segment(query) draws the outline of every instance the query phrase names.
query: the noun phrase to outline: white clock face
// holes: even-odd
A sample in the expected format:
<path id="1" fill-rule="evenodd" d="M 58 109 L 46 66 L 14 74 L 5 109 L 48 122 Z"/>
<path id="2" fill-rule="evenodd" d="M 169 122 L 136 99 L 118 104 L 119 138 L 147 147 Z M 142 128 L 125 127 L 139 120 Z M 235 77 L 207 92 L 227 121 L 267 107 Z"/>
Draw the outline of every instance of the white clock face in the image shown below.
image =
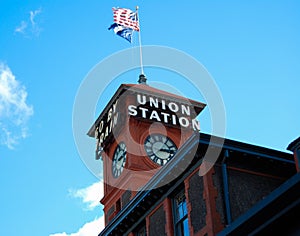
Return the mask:
<path id="1" fill-rule="evenodd" d="M 147 137 L 145 141 L 144 146 L 146 152 L 149 158 L 157 164 L 161 166 L 165 165 L 175 154 L 177 150 L 177 148 L 175 144 L 171 139 L 166 136 L 159 134 L 152 134 Z"/>
<path id="2" fill-rule="evenodd" d="M 126 152 L 126 147 L 125 143 L 121 142 L 117 147 L 115 150 L 112 161 L 112 173 L 114 178 L 118 178 L 121 174 L 125 166 L 126 160 L 126 156 L 127 150 Z"/>

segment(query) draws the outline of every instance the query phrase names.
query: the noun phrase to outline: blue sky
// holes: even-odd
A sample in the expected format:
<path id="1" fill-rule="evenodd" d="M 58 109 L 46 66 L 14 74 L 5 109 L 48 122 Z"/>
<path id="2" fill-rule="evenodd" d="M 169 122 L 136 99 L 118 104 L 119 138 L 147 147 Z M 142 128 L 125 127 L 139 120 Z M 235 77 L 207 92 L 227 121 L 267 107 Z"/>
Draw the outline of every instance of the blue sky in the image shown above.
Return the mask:
<path id="1" fill-rule="evenodd" d="M 102 216 L 102 208 L 97 202 L 101 193 L 101 183 L 89 170 L 82 161 L 73 137 L 72 124 L 73 105 L 77 92 L 89 71 L 98 63 L 114 53 L 134 46 L 107 29 L 113 21 L 111 7 L 122 7 L 134 9 L 136 5 L 140 6 L 140 20 L 142 41 L 143 45 L 162 45 L 180 50 L 192 56 L 205 66 L 218 86 L 226 109 L 226 137 L 284 151 L 289 143 L 300 135 L 299 119 L 300 57 L 300 1 L 168 1 L 71 1 L 20 1 L 1 0 L 0 5 L 0 184 L 1 191 L 0 204 L 1 212 L 0 235 L 47 235 L 63 236 L 96 235 L 101 226 Z M 149 81 L 160 81 L 173 86 L 187 96 L 200 101 L 204 99 L 197 93 L 191 92 L 190 85 L 179 76 L 164 70 L 152 68 L 144 68 Z M 115 79 L 102 95 L 96 110 L 100 112 L 110 97 L 121 83 L 136 83 L 139 71 L 131 71 Z M 208 110 L 198 117 L 203 131 L 209 133 L 210 129 Z M 89 147 L 93 159 L 94 141 L 83 135 Z M 100 169 L 102 163 L 94 162 Z"/>

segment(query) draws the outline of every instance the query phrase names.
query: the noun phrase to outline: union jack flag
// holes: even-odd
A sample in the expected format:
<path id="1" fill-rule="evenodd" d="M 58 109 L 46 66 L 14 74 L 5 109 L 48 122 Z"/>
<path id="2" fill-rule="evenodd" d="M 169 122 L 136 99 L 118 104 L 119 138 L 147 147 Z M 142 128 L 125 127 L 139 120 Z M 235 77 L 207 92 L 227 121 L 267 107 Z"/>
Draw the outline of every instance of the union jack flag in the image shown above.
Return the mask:
<path id="1" fill-rule="evenodd" d="M 132 10 L 124 8 L 112 8 L 113 12 L 114 22 L 118 24 L 119 25 L 132 29 L 136 31 L 139 31 L 139 24 L 138 20 L 137 13 L 132 11 Z"/>

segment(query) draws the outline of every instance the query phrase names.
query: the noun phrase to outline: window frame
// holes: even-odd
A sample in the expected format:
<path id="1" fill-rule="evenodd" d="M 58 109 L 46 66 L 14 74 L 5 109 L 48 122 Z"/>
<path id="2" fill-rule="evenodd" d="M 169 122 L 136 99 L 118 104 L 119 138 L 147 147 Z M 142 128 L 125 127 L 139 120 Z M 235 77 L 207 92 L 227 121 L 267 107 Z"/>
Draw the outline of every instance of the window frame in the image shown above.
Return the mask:
<path id="1" fill-rule="evenodd" d="M 185 229 L 184 225 L 186 220 L 186 223 L 189 224 L 188 210 L 187 203 L 187 199 L 185 194 L 184 189 L 181 190 L 175 193 L 171 200 L 172 200 L 172 212 L 173 218 L 174 232 L 175 236 L 190 236 L 189 227 L 188 225 L 187 225 L 188 235 L 184 229 Z M 180 211 L 182 215 L 183 216 L 178 216 L 178 212 Z M 184 207 L 182 204 L 183 201 L 184 203 Z M 181 201 L 180 197 L 181 198 L 184 199 Z M 181 208 L 183 209 L 178 209 Z"/>

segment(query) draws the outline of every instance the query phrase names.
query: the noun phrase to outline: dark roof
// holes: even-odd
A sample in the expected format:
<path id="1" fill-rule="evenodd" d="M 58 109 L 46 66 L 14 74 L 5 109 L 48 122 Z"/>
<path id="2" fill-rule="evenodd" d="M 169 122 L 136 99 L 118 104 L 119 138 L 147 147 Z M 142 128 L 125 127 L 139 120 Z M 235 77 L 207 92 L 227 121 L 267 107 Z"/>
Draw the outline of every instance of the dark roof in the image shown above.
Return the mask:
<path id="1" fill-rule="evenodd" d="M 286 163 L 294 164 L 293 155 L 288 153 L 232 140 L 226 139 L 202 133 L 200 134 L 196 133 L 192 136 L 191 136 L 177 152 L 171 161 L 170 161 L 157 172 L 137 195 L 113 218 L 99 235 L 121 235 L 129 231 L 140 218 L 146 214 L 149 208 L 156 204 L 157 201 L 170 193 L 176 187 L 169 179 L 180 172 L 183 173 L 175 178 L 183 180 L 202 163 L 203 157 L 197 151 L 197 154 L 193 156 L 188 155 L 197 147 L 201 146 L 201 151 L 204 147 L 209 145 L 214 149 L 225 149 L 234 152 L 240 152 L 253 157 L 269 159 L 271 161 L 285 162 Z M 183 167 L 185 171 L 181 171 Z"/>
<path id="2" fill-rule="evenodd" d="M 218 236 L 253 235 L 260 232 L 269 225 L 273 223 L 279 217 L 286 213 L 293 208 L 300 206 L 300 173 L 297 173 L 292 177 L 285 182 L 262 200 L 255 205 L 248 211 L 234 221 L 226 228 L 216 235 Z M 287 227 L 286 225 L 282 225 L 282 227 Z"/>
<path id="3" fill-rule="evenodd" d="M 287 146 L 287 150 L 293 151 L 298 147 L 300 146 L 300 137 L 297 138 L 297 139 L 290 143 L 288 147 Z"/>
<path id="4" fill-rule="evenodd" d="M 209 144 L 213 146 L 219 146 L 221 143 L 223 149 L 228 149 L 237 151 L 262 157 L 270 158 L 288 162 L 290 163 L 294 163 L 294 159 L 292 155 L 290 153 L 284 152 L 277 150 L 260 146 L 243 142 L 237 141 L 231 139 L 223 138 L 203 133 L 201 133 L 199 142 Z"/>

